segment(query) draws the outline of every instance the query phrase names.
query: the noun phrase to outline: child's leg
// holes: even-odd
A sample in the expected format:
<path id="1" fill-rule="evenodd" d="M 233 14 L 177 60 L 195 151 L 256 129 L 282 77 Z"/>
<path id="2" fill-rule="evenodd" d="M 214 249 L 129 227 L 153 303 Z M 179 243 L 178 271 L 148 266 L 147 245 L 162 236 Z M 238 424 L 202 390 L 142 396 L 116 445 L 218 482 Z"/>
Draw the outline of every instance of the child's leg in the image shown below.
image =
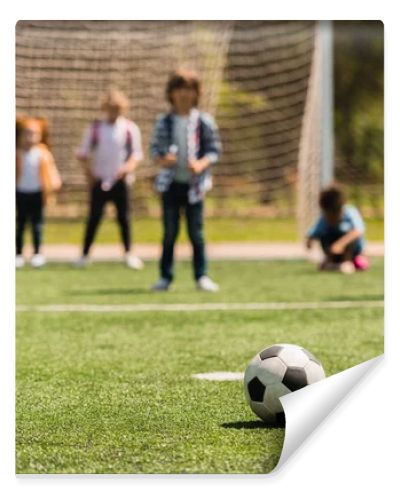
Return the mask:
<path id="1" fill-rule="evenodd" d="M 353 259 L 353 244 L 349 244 L 345 249 L 342 255 L 341 254 L 342 260 L 342 262 L 350 261 L 350 263 Z"/>
<path id="2" fill-rule="evenodd" d="M 21 255 L 23 250 L 23 239 L 25 227 L 27 220 L 28 213 L 27 208 L 26 196 L 22 193 L 16 192 L 16 213 L 17 211 L 16 218 L 16 255 Z"/>
<path id="3" fill-rule="evenodd" d="M 180 200 L 173 186 L 171 186 L 169 191 L 163 194 L 162 200 L 163 220 L 163 228 L 164 232 L 163 237 L 163 245 L 162 254 L 160 262 L 160 271 L 161 277 L 171 281 L 173 280 L 173 255 L 175 242 L 179 232 Z"/>
<path id="4" fill-rule="evenodd" d="M 342 234 L 338 235 L 332 233 L 321 239 L 321 246 L 324 252 L 325 256 L 324 260 L 321 265 L 319 269 L 322 270 L 338 270 L 346 274 L 354 273 L 353 255 L 354 249 L 352 244 L 348 245 L 341 254 L 336 254 L 331 251 L 331 247 L 334 242 L 338 239 L 344 235 Z"/>
<path id="5" fill-rule="evenodd" d="M 346 248 L 346 256 L 347 254 L 349 260 L 353 260 L 359 256 L 363 255 L 364 247 L 364 243 L 362 238 L 357 238 L 357 239 L 349 244 Z"/>
<path id="6" fill-rule="evenodd" d="M 32 226 L 32 238 L 34 250 L 34 254 L 39 254 L 42 242 L 43 230 L 43 212 L 44 214 L 43 205 L 43 201 L 42 192 L 32 194 L 30 205 L 30 215 Z"/>
<path id="7" fill-rule="evenodd" d="M 130 252 L 131 242 L 130 213 L 130 208 L 129 191 L 128 187 L 124 181 L 119 181 L 121 182 L 116 183 L 112 190 L 110 194 L 111 198 L 114 203 L 116 207 L 117 213 L 117 221 L 119 225 L 120 229 L 121 237 L 125 251 L 126 252 Z"/>
<path id="8" fill-rule="evenodd" d="M 193 204 L 186 204 L 186 210 L 187 226 L 188 234 L 192 244 L 193 250 L 193 268 L 194 276 L 196 281 L 201 277 L 207 275 L 207 263 L 205 251 L 205 244 L 203 230 L 203 201 Z"/>
<path id="9" fill-rule="evenodd" d="M 88 256 L 90 248 L 94 240 L 97 229 L 102 217 L 103 213 L 104 206 L 107 200 L 106 194 L 102 190 L 99 182 L 92 187 L 91 193 L 90 206 L 84 239 L 83 252 L 83 256 Z"/>
<path id="10" fill-rule="evenodd" d="M 320 270 L 332 270 L 339 269 L 339 265 L 345 259 L 343 254 L 338 255 L 331 252 L 331 247 L 339 238 L 343 236 L 343 233 L 335 229 L 330 230 L 320 238 L 321 248 L 324 254 L 324 260 L 320 266 Z"/>
<path id="11" fill-rule="evenodd" d="M 323 235 L 320 239 L 320 244 L 326 260 L 332 260 L 333 256 L 331 252 L 331 247 L 334 242 L 338 239 L 336 235 L 335 234 L 331 234 L 327 233 L 329 234 Z"/>
<path id="12" fill-rule="evenodd" d="M 320 241 L 322 251 L 323 251 L 324 256 L 322 261 L 317 268 L 321 271 L 327 271 L 334 270 L 338 269 L 339 264 L 335 256 L 330 252 L 330 248 L 331 244 L 326 242 L 322 237 Z"/>

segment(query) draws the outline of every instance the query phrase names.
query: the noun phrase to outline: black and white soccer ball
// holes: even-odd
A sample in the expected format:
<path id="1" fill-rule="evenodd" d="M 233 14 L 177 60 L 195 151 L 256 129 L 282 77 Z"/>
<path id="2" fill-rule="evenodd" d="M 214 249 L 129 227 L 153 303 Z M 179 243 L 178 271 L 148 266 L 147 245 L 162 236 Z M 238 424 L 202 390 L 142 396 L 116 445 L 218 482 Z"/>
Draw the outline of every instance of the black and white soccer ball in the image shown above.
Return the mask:
<path id="1" fill-rule="evenodd" d="M 246 399 L 255 414 L 269 424 L 283 424 L 285 420 L 283 409 L 279 398 L 287 394 L 324 379 L 325 375 L 322 365 L 310 352 L 299 346 L 291 344 L 278 344 L 266 348 L 257 354 L 248 365 L 244 375 L 244 387 Z"/>

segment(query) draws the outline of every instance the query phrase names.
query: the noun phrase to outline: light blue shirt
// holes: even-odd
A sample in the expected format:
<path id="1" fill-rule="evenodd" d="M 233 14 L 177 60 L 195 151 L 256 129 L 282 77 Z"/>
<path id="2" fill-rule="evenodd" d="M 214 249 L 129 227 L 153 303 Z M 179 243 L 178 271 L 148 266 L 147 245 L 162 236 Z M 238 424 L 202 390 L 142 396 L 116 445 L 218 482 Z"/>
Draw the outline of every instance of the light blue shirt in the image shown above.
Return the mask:
<path id="1" fill-rule="evenodd" d="M 344 205 L 341 217 L 337 225 L 333 227 L 329 226 L 324 216 L 322 214 L 314 225 L 310 229 L 307 234 L 309 238 L 316 239 L 323 237 L 333 230 L 334 231 L 338 231 L 344 234 L 355 229 L 360 231 L 363 236 L 365 232 L 365 225 L 361 215 L 357 209 L 350 205 Z"/>

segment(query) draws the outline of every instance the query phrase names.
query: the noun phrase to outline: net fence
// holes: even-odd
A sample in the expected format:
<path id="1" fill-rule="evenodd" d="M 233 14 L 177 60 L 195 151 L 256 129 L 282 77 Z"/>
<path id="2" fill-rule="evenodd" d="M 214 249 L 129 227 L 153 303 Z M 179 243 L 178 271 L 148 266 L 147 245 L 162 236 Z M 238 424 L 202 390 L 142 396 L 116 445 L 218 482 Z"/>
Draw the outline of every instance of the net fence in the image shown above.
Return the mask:
<path id="1" fill-rule="evenodd" d="M 315 206 L 306 202 L 311 198 L 315 201 L 315 182 L 318 177 L 318 145 L 312 139 L 318 126 L 313 114 L 318 103 L 318 94 L 309 90 L 317 76 L 312 71 L 315 54 L 315 23 L 311 21 L 19 21 L 16 30 L 16 94 L 17 112 L 46 117 L 49 121 L 52 149 L 64 181 L 57 205 L 51 208 L 49 216 L 78 217 L 84 214 L 87 192 L 83 172 L 73 156 L 86 126 L 99 116 L 100 99 L 107 89 L 117 88 L 126 93 L 131 103 L 129 117 L 138 124 L 142 132 L 144 151 L 148 151 L 149 142 L 156 115 L 168 109 L 164 96 L 168 74 L 177 67 L 191 67 L 200 73 L 203 84 L 201 108 L 215 116 L 220 129 L 224 153 L 214 172 L 214 187 L 209 196 L 207 209 L 210 214 L 225 215 L 300 216 L 307 221 Z M 133 188 L 136 213 L 150 216 L 159 214 L 159 203 L 152 186 L 156 170 L 147 153 Z"/>

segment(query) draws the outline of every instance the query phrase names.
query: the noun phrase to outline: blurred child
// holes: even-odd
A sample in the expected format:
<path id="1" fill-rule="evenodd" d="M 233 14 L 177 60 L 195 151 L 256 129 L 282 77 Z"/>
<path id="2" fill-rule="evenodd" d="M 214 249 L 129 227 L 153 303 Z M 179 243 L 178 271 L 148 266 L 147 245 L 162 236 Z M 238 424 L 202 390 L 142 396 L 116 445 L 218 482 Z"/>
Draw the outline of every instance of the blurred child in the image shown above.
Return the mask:
<path id="1" fill-rule="evenodd" d="M 188 70 L 178 70 L 171 75 L 166 86 L 166 97 L 171 106 L 170 112 L 159 117 L 156 123 L 151 145 L 151 155 L 160 168 L 155 184 L 157 191 L 161 194 L 163 231 L 163 246 L 160 264 L 160 278 L 153 287 L 154 290 L 168 290 L 174 278 L 173 265 L 174 246 L 179 232 L 180 215 L 183 210 L 186 218 L 188 234 L 193 248 L 193 270 L 198 289 L 213 292 L 220 288 L 207 276 L 207 264 L 203 231 L 204 215 L 203 211 L 205 194 L 211 187 L 211 177 L 210 166 L 218 161 L 221 149 L 217 126 L 211 116 L 199 111 L 197 107 L 200 96 L 200 81 L 195 72 Z"/>
<path id="2" fill-rule="evenodd" d="M 116 206 L 117 217 L 124 249 L 126 266 L 137 270 L 143 268 L 143 262 L 136 256 L 131 253 L 130 200 L 130 186 L 134 178 L 134 172 L 143 157 L 141 141 L 141 134 L 138 126 L 124 116 L 128 108 L 128 101 L 124 94 L 115 90 L 110 90 L 104 97 L 101 108 L 104 114 L 101 120 L 96 120 L 90 125 L 85 134 L 82 145 L 77 154 L 77 158 L 82 162 L 90 191 L 90 205 L 81 257 L 76 264 L 80 268 L 87 264 L 90 250 L 98 227 L 103 215 L 104 207 L 107 202 L 111 202 Z"/>
<path id="3" fill-rule="evenodd" d="M 337 186 L 333 185 L 323 190 L 320 194 L 319 203 L 322 213 L 316 222 L 310 229 L 307 236 L 306 245 L 309 250 L 311 248 L 313 240 L 319 240 L 324 254 L 324 260 L 320 266 L 320 270 L 339 270 L 344 273 L 351 273 L 357 270 L 366 270 L 368 267 L 368 261 L 362 254 L 364 247 L 364 238 L 365 228 L 363 220 L 359 212 L 355 207 L 345 204 L 345 196 L 342 190 Z"/>
<path id="4" fill-rule="evenodd" d="M 47 133 L 47 121 L 38 118 L 17 117 L 16 164 L 16 211 L 17 215 L 16 234 L 16 268 L 24 267 L 25 261 L 23 255 L 23 240 L 26 223 L 30 221 L 32 228 L 32 235 L 34 254 L 31 260 L 31 266 L 38 268 L 45 264 L 45 258 L 41 253 L 41 249 L 44 218 L 44 206 L 61 186 L 61 180 L 53 156 L 46 143 Z"/>

